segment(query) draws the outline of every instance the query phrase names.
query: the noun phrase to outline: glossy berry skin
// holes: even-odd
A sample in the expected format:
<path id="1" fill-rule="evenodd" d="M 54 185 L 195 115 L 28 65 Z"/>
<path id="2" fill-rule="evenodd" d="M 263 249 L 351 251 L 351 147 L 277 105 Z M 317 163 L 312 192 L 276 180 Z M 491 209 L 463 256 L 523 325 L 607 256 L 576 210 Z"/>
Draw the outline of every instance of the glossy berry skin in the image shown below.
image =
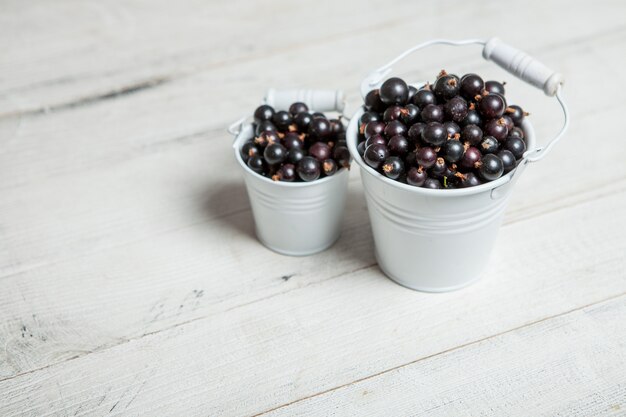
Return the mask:
<path id="1" fill-rule="evenodd" d="M 383 121 L 387 123 L 399 119 L 401 115 L 402 107 L 397 105 L 394 105 L 390 106 L 384 111 L 383 116 Z"/>
<path id="2" fill-rule="evenodd" d="M 515 127 L 513 120 L 506 114 L 506 110 L 505 112 L 505 116 L 504 114 L 501 119 L 505 121 L 504 122 L 506 126 L 508 131 L 509 131 Z"/>
<path id="3" fill-rule="evenodd" d="M 293 120 L 297 127 L 299 131 L 304 132 L 306 132 L 310 123 L 313 119 L 313 118 L 311 114 L 307 112 L 301 112 L 294 116 Z"/>
<path id="4" fill-rule="evenodd" d="M 447 118 L 455 122 L 460 122 L 464 120 L 468 113 L 468 106 L 466 101 L 461 97 L 456 96 L 452 98 L 445 103 L 444 107 L 444 111 Z"/>
<path id="5" fill-rule="evenodd" d="M 277 133 L 273 131 L 264 131 L 257 137 L 254 140 L 256 144 L 262 147 L 266 147 L 268 145 L 272 143 L 279 143 L 280 139 Z"/>
<path id="6" fill-rule="evenodd" d="M 316 159 L 321 162 L 331 157 L 331 149 L 329 145 L 323 142 L 314 142 L 310 147 L 308 151 L 310 156 L 314 157 Z"/>
<path id="7" fill-rule="evenodd" d="M 369 112 L 364 112 L 359 120 L 360 120 L 360 125 L 364 125 L 363 126 L 372 121 L 382 121 L 382 119 L 379 114 L 379 113 L 368 111 Z"/>
<path id="8" fill-rule="evenodd" d="M 425 168 L 431 168 L 435 163 L 437 159 L 437 153 L 432 148 L 428 147 L 422 147 L 417 151 L 416 156 L 416 162 L 421 166 Z"/>
<path id="9" fill-rule="evenodd" d="M 400 177 L 404 172 L 404 164 L 401 158 L 394 156 L 389 156 L 384 162 L 381 167 L 384 175 L 391 179 L 396 179 Z"/>
<path id="10" fill-rule="evenodd" d="M 458 124 L 452 121 L 448 121 L 443 123 L 444 128 L 445 128 L 448 135 L 448 137 L 453 137 L 457 134 L 461 134 L 461 130 Z"/>
<path id="11" fill-rule="evenodd" d="M 466 149 L 464 154 L 462 158 L 458 163 L 464 168 L 469 169 L 473 169 L 476 163 L 480 161 L 482 157 L 482 155 L 478 148 L 472 146 Z"/>
<path id="12" fill-rule="evenodd" d="M 349 149 L 345 146 L 335 146 L 333 150 L 333 157 L 339 166 L 348 168 L 350 165 L 350 154 Z"/>
<path id="13" fill-rule="evenodd" d="M 381 144 L 375 144 L 366 148 L 364 155 L 364 161 L 371 167 L 375 169 L 379 168 L 389 156 L 389 152 L 386 146 Z"/>
<path id="14" fill-rule="evenodd" d="M 485 96 L 483 96 L 478 103 L 478 105 L 481 115 L 488 119 L 500 118 L 503 114 L 505 110 L 506 106 L 504 99 L 500 95 L 491 93 Z"/>
<path id="15" fill-rule="evenodd" d="M 264 174 L 265 167 L 265 163 L 263 159 L 260 155 L 255 155 L 251 157 L 248 160 L 247 164 L 250 169 L 256 173 L 262 175 Z"/>
<path id="16" fill-rule="evenodd" d="M 255 130 L 255 135 L 258 136 L 263 132 L 277 132 L 276 126 L 270 121 L 268 119 L 257 124 Z"/>
<path id="17" fill-rule="evenodd" d="M 500 142 L 504 141 L 508 135 L 508 129 L 506 125 L 506 122 L 504 118 L 498 119 L 492 119 L 487 121 L 484 126 L 484 134 L 487 135 L 492 136 Z"/>
<path id="18" fill-rule="evenodd" d="M 515 105 L 511 105 L 505 110 L 507 115 L 512 119 L 513 123 L 517 126 L 519 126 L 522 122 L 524 120 L 525 114 L 523 110 L 520 106 Z"/>
<path id="19" fill-rule="evenodd" d="M 376 89 L 371 91 L 365 96 L 364 102 L 365 108 L 369 111 L 377 112 L 381 112 L 384 110 L 385 106 L 380 97 L 380 89 Z"/>
<path id="20" fill-rule="evenodd" d="M 497 156 L 493 154 L 487 154 L 481 159 L 478 171 L 482 178 L 488 181 L 492 181 L 501 177 L 504 171 L 504 166 L 502 160 Z"/>
<path id="21" fill-rule="evenodd" d="M 526 150 L 526 146 L 525 141 L 520 138 L 514 137 L 510 137 L 506 139 L 504 144 L 504 148 L 510 151 L 514 155 L 516 159 L 522 158 L 524 153 Z"/>
<path id="22" fill-rule="evenodd" d="M 460 88 L 460 80 L 456 75 L 450 74 L 445 75 L 441 76 L 436 80 L 434 85 L 433 90 L 436 96 L 440 100 L 448 100 L 458 95 Z"/>
<path id="23" fill-rule="evenodd" d="M 308 133 L 312 138 L 323 139 L 328 138 L 331 134 L 331 127 L 330 123 L 327 119 L 320 117 L 314 117 L 310 123 L 308 127 Z"/>
<path id="24" fill-rule="evenodd" d="M 366 139 L 367 139 L 376 134 L 383 134 L 384 131 L 386 126 L 385 123 L 376 121 L 377 122 L 370 122 L 365 126 L 364 131 L 364 135 Z"/>
<path id="25" fill-rule="evenodd" d="M 338 119 L 329 119 L 329 121 L 331 128 L 331 133 L 337 135 L 341 134 L 345 132 L 345 129 L 343 123 Z"/>
<path id="26" fill-rule="evenodd" d="M 461 133 L 461 141 L 467 142 L 471 145 L 477 145 L 481 141 L 483 137 L 483 133 L 481 128 L 473 124 L 469 124 L 464 127 Z"/>
<path id="27" fill-rule="evenodd" d="M 396 156 L 405 157 L 409 150 L 409 142 L 406 137 L 401 135 L 397 135 L 390 138 L 387 144 L 390 154 Z"/>
<path id="28" fill-rule="evenodd" d="M 485 82 L 485 90 L 486 90 L 491 93 L 495 93 L 499 94 L 503 96 L 505 95 L 505 91 L 504 84 L 497 81 L 490 80 L 492 81 L 489 81 Z"/>
<path id="29" fill-rule="evenodd" d="M 242 147 L 241 150 L 241 156 L 244 162 L 247 163 L 249 158 L 260 153 L 258 146 L 255 144 L 253 140 L 248 140 L 250 141 L 245 142 Z"/>
<path id="30" fill-rule="evenodd" d="M 300 113 L 307 112 L 309 111 L 308 106 L 304 103 L 300 102 L 296 102 L 292 104 L 291 104 L 288 110 L 291 115 L 294 116 Z"/>
<path id="31" fill-rule="evenodd" d="M 412 103 L 416 105 L 422 109 L 430 104 L 436 104 L 436 97 L 434 93 L 429 89 L 423 89 L 418 90 L 416 94 L 412 97 Z"/>
<path id="32" fill-rule="evenodd" d="M 510 136 L 517 137 L 523 139 L 525 138 L 524 132 L 521 128 L 517 126 L 510 130 L 509 135 Z"/>
<path id="33" fill-rule="evenodd" d="M 296 148 L 301 148 L 304 146 L 303 142 L 300 138 L 299 135 L 293 132 L 290 132 L 286 133 L 282 140 L 283 147 L 284 145 L 287 150 L 290 150 Z"/>
<path id="34" fill-rule="evenodd" d="M 402 108 L 399 120 L 406 125 L 409 126 L 417 122 L 420 116 L 420 111 L 419 107 L 413 104 L 408 104 Z"/>
<path id="35" fill-rule="evenodd" d="M 421 187 L 428 177 L 426 172 L 423 167 L 411 167 L 407 173 L 407 182 L 409 185 Z"/>
<path id="36" fill-rule="evenodd" d="M 390 122 L 385 126 L 384 133 L 387 138 L 390 138 L 397 135 L 404 135 L 406 134 L 408 130 L 406 126 L 401 122 L 397 120 L 395 120 Z"/>
<path id="37" fill-rule="evenodd" d="M 393 105 L 391 104 L 403 105 L 407 103 L 408 97 L 408 85 L 401 79 L 396 77 L 392 77 L 384 82 L 381 86 L 380 91 L 380 97 L 382 102 L 386 105 Z"/>
<path id="38" fill-rule="evenodd" d="M 475 74 L 470 73 L 463 76 L 460 81 L 460 95 L 467 100 L 473 100 L 475 96 L 480 94 L 484 87 L 484 83 L 483 79 L 479 76 Z"/>
<path id="39" fill-rule="evenodd" d="M 441 146 L 447 139 L 447 132 L 441 123 L 435 122 L 431 122 L 427 124 L 422 133 L 422 140 L 425 142 L 435 146 Z"/>
<path id="40" fill-rule="evenodd" d="M 435 163 L 430 170 L 431 176 L 435 178 L 442 178 L 448 167 L 443 157 L 438 157 Z"/>
<path id="41" fill-rule="evenodd" d="M 267 105 L 260 105 L 254 112 L 254 121 L 257 125 L 263 121 L 271 121 L 275 113 L 274 109 L 271 106 Z"/>
<path id="42" fill-rule="evenodd" d="M 481 185 L 483 183 L 482 182 L 478 176 L 472 172 L 469 172 L 462 175 L 459 185 L 463 188 L 464 188 Z"/>
<path id="43" fill-rule="evenodd" d="M 295 148 L 288 151 L 287 160 L 288 161 L 293 164 L 297 164 L 305 155 L 306 157 L 306 153 L 303 149 L 297 148 Z"/>
<path id="44" fill-rule="evenodd" d="M 417 92 L 418 91 L 416 87 L 409 85 L 408 88 L 408 102 L 410 102 Z"/>
<path id="45" fill-rule="evenodd" d="M 480 143 L 480 149 L 483 154 L 495 153 L 498 151 L 499 147 L 499 142 L 492 136 L 485 136 Z"/>
<path id="46" fill-rule="evenodd" d="M 334 159 L 327 159 L 322 162 L 322 172 L 323 172 L 325 176 L 331 176 L 337 172 L 338 168 L 338 166 Z"/>
<path id="47" fill-rule="evenodd" d="M 284 131 L 288 130 L 289 126 L 292 122 L 292 118 L 290 114 L 286 111 L 277 111 L 272 118 L 273 121 L 276 126 L 280 131 Z"/>
<path id="48" fill-rule="evenodd" d="M 361 157 L 363 157 L 366 149 L 366 143 L 363 141 L 364 142 L 360 142 L 357 146 L 357 151 Z"/>
<path id="49" fill-rule="evenodd" d="M 321 173 L 320 162 L 316 159 L 310 156 L 305 156 L 297 163 L 296 171 L 299 177 L 304 181 L 308 182 L 313 181 L 319 178 Z"/>
<path id="50" fill-rule="evenodd" d="M 408 152 L 404 160 L 406 169 L 417 165 L 416 156 L 416 152 L 414 151 L 410 151 L 412 152 Z"/>
<path id="51" fill-rule="evenodd" d="M 387 141 L 383 136 L 379 134 L 376 134 L 372 136 L 365 141 L 365 146 L 366 148 L 372 145 L 377 144 L 387 145 Z"/>
<path id="52" fill-rule="evenodd" d="M 265 148 L 263 156 L 264 156 L 266 162 L 271 165 L 279 164 L 285 160 L 287 156 L 287 151 L 285 147 L 278 143 L 272 143 Z"/>
<path id="53" fill-rule="evenodd" d="M 505 174 L 509 172 L 515 168 L 516 166 L 516 159 L 515 157 L 510 151 L 506 150 L 502 150 L 497 153 L 498 157 L 502 160 Z"/>
<path id="54" fill-rule="evenodd" d="M 293 182 L 296 178 L 296 167 L 292 164 L 283 164 L 272 177 L 272 180 L 276 181 Z"/>
<path id="55" fill-rule="evenodd" d="M 463 144 L 457 140 L 453 139 L 445 142 L 441 149 L 443 157 L 447 162 L 452 163 L 459 161 L 462 158 L 465 151 Z"/>
<path id="56" fill-rule="evenodd" d="M 463 121 L 461 123 L 462 126 L 466 126 L 470 124 L 479 125 L 483 124 L 482 123 L 482 118 L 480 114 L 477 110 L 469 110 L 467 115 Z"/>
<path id="57" fill-rule="evenodd" d="M 432 178 L 427 178 L 422 186 L 423 188 L 436 189 L 442 189 L 443 187 L 440 181 L 436 179 Z"/>
<path id="58" fill-rule="evenodd" d="M 419 122 L 414 124 L 409 128 L 409 130 L 407 134 L 408 139 L 414 144 L 417 144 L 421 139 L 422 132 L 426 126 L 426 124 L 424 123 Z"/>
<path id="59" fill-rule="evenodd" d="M 430 122 L 434 121 L 439 122 L 443 122 L 444 118 L 444 112 L 442 106 L 433 104 L 429 104 L 423 108 L 420 114 L 421 118 L 424 122 Z"/>

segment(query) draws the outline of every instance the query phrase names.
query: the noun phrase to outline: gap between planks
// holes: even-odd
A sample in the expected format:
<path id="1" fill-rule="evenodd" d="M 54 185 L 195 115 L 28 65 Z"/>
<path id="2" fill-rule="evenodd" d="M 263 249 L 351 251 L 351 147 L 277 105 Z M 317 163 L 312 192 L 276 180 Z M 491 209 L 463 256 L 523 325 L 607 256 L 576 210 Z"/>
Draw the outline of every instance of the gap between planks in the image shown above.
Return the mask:
<path id="1" fill-rule="evenodd" d="M 463 349 L 519 330 L 574 313 L 596 305 L 619 299 L 626 296 L 626 292 L 611 296 L 598 301 L 574 308 L 564 312 L 539 319 L 496 333 L 492 335 L 462 344 L 458 346 L 425 356 L 403 364 L 392 367 L 338 386 L 321 391 L 261 412 L 253 415 L 250 417 L 258 417 L 303 401 L 330 393 L 335 391 L 358 383 L 376 378 L 383 375 L 423 361 Z"/>
<path id="2" fill-rule="evenodd" d="M 414 363 L 426 359 L 486 340 L 528 326 L 553 318 L 561 316 L 603 302 L 626 295 L 626 293 L 621 293 L 595 302 L 544 318 L 527 323 L 523 325 L 452 348 L 400 365 L 328 390 L 264 411 L 256 416 L 293 404 L 303 400 L 330 392 L 348 385 L 354 384 Z M 88 356 L 93 353 L 101 352 L 150 336 L 181 327 L 188 324 L 207 319 L 216 314 L 210 314 L 197 317 L 156 330 L 144 333 L 139 336 L 127 338 L 120 338 L 118 343 L 114 343 L 98 347 L 55 363 L 51 363 L 45 366 L 33 369 L 4 378 L 0 378 L 0 382 L 6 381 L 22 376 L 38 372 L 42 370 Z M 217 314 L 221 314 L 271 299 L 275 297 L 287 294 L 293 291 L 317 285 L 338 278 L 376 267 L 378 263 L 371 263 L 337 275 L 333 275 L 319 281 L 312 282 L 233 306 Z M 624 186 L 618 193 L 613 190 L 583 201 L 577 201 L 570 205 L 557 207 L 553 210 L 539 212 L 535 215 L 506 223 L 501 226 L 506 227 L 510 225 L 541 217 L 548 214 L 577 206 L 618 194 L 622 194 L 626 190 Z"/>

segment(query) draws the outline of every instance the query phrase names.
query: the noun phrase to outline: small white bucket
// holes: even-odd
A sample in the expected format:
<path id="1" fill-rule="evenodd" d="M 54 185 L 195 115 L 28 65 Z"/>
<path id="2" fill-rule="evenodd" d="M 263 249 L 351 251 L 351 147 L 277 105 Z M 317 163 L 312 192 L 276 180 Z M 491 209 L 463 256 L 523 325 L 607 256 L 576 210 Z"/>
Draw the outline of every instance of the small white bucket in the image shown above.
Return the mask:
<path id="1" fill-rule="evenodd" d="M 524 119 L 522 127 L 525 133 L 528 151 L 515 169 L 497 180 L 473 187 L 461 189 L 440 190 L 415 187 L 389 179 L 367 165 L 357 151 L 358 133 L 358 122 L 364 110 L 359 110 L 352 118 L 347 131 L 348 146 L 354 160 L 361 168 L 362 178 L 375 244 L 376 257 L 380 267 L 391 279 L 408 288 L 430 292 L 444 292 L 461 288 L 477 280 L 487 263 L 514 184 L 529 162 L 542 158 L 567 127 L 567 111 L 561 100 L 556 88 L 552 95 L 556 94 L 563 107 L 566 122 L 560 134 L 544 148 L 536 148 L 535 133 L 529 121 Z M 389 72 L 391 65 L 411 52 L 434 43 L 457 44 L 450 41 L 431 41 L 410 50 L 368 77 L 361 86 L 363 95 L 377 87 Z M 463 41 L 458 44 L 479 43 L 490 45 L 489 42 Z"/>
<path id="2" fill-rule="evenodd" d="M 269 249 L 282 254 L 294 256 L 310 255 L 324 250 L 333 245 L 340 235 L 342 218 L 344 213 L 349 175 L 349 169 L 341 168 L 334 175 L 310 182 L 282 182 L 258 175 L 250 169 L 241 157 L 240 150 L 244 142 L 253 137 L 254 132 L 252 124 L 238 121 L 227 130 L 236 136 L 233 144 L 236 158 L 242 169 L 254 219 L 257 238 Z M 314 111 L 340 111 L 344 108 L 341 92 L 295 90 L 278 92 L 270 90 L 265 101 L 280 111 L 296 100 L 304 102 Z M 272 97 L 279 97 L 278 102 Z"/>

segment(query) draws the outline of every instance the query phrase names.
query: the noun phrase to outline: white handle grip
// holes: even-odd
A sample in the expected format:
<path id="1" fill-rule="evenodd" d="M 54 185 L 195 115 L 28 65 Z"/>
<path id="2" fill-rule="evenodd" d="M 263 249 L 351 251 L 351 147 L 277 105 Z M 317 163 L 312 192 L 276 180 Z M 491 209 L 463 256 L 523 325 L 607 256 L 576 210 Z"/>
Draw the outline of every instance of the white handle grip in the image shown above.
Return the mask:
<path id="1" fill-rule="evenodd" d="M 487 60 L 492 61 L 507 71 L 519 78 L 543 90 L 546 95 L 551 96 L 555 95 L 560 84 L 564 82 L 561 74 L 552 70 L 543 64 L 522 51 L 503 42 L 497 38 L 491 38 L 486 43 L 483 49 L 483 57 Z"/>
<path id="2" fill-rule="evenodd" d="M 333 111 L 342 112 L 345 107 L 345 99 L 342 90 L 315 90 L 305 89 L 283 90 L 271 89 L 267 91 L 265 98 L 265 103 L 273 107 L 278 110 L 286 110 L 293 102 L 304 102 L 311 110 L 320 112 Z"/>

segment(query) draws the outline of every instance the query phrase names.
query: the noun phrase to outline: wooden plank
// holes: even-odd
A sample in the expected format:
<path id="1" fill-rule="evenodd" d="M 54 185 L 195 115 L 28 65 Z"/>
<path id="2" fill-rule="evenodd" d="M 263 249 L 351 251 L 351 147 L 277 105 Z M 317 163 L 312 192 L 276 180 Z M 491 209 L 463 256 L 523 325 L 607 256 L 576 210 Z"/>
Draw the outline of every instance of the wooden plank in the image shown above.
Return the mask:
<path id="1" fill-rule="evenodd" d="M 228 66 L 232 69 L 249 59 L 287 52 L 290 58 L 304 61 L 318 73 L 329 70 L 329 61 L 313 59 L 304 52 L 310 44 L 323 45 L 326 50 L 334 48 L 339 40 L 349 41 L 352 49 L 364 50 L 363 57 L 388 57 L 394 54 L 388 45 L 398 45 L 397 51 L 434 33 L 453 38 L 491 36 L 495 33 L 506 34 L 510 41 L 530 48 L 534 45 L 545 45 L 545 38 L 557 43 L 572 39 L 587 39 L 601 28 L 605 30 L 622 26 L 623 5 L 619 2 L 573 4 L 564 1 L 536 4 L 512 4 L 507 7 L 507 19 L 492 19 L 502 12 L 496 3 L 474 4 L 458 1 L 408 6 L 400 1 L 376 1 L 365 7 L 353 2 L 334 3 L 332 13 L 312 1 L 295 6 L 283 0 L 273 3 L 272 9 L 256 2 L 243 3 L 184 1 L 173 3 L 161 0 L 147 7 L 141 0 L 127 2 L 58 2 L 25 8 L 18 2 L 5 2 L 0 22 L 0 50 L 6 51 L 0 58 L 0 68 L 4 75 L 0 81 L 0 95 L 10 96 L 12 100 L 0 100 L 0 113 L 34 112 L 102 99 L 119 92 L 147 88 L 211 69 Z M 576 32 L 557 30 L 553 20 L 537 18 L 537 6 L 548 16 L 562 16 L 564 11 L 585 17 L 587 21 L 603 23 L 581 25 Z M 257 87 L 264 88 L 272 79 L 267 70 L 255 75 Z M 511 26 L 526 27 L 531 20 L 536 30 L 510 31 Z M 331 68 L 336 74 L 344 71 L 341 64 Z M 389 29 L 396 29 L 400 35 L 389 36 Z"/>
<path id="2" fill-rule="evenodd" d="M 610 215 L 626 210 L 625 192 L 502 228 L 495 259 L 484 280 L 459 293 L 425 294 L 406 290 L 383 278 L 375 268 L 331 279 L 219 313 L 207 310 L 202 301 L 197 302 L 197 312 L 204 311 L 203 317 L 155 334 L 134 338 L 115 347 L 0 382 L 0 392 L 6 401 L 2 414 L 42 415 L 46 412 L 82 415 L 106 413 L 178 415 L 184 410 L 186 415 L 248 415 L 264 411 L 429 356 L 565 312 L 590 305 L 626 292 L 623 235 L 626 219 Z M 45 319 L 76 317 L 76 307 L 83 312 L 84 325 L 71 325 L 74 339 L 94 341 L 108 329 L 117 335 L 130 319 L 142 318 L 148 326 L 154 315 L 149 308 L 140 313 L 117 307 L 130 305 L 142 291 L 136 290 L 105 297 L 115 304 L 81 296 L 93 283 L 85 282 L 76 292 L 74 303 L 60 305 Z M 99 295 L 121 289 L 117 281 L 135 276 L 124 264 L 119 278 L 108 276 L 112 285 L 98 287 Z M 50 330 L 48 344 L 56 344 L 55 324 L 48 321 L 44 327 Z M 102 319 L 96 320 L 80 304 L 92 304 L 92 311 L 100 311 Z M 19 360 L 21 351 L 9 345 L 10 358 Z M 183 273 L 170 278 L 181 287 L 187 274 Z M 211 295 L 212 289 L 205 275 L 204 287 L 194 287 Z M 242 289 L 256 284 L 242 273 Z M 56 355 L 40 344 L 39 357 Z M 11 333 L 16 340 L 21 338 L 19 331 Z M 175 286 L 163 290 L 166 297 Z M 47 298 L 53 299 L 56 292 L 50 291 Z M 175 256 L 185 252 L 184 246 Z"/>
<path id="3" fill-rule="evenodd" d="M 378 375 L 261 415 L 268 416 L 358 415 L 377 416 L 401 415 L 419 416 L 466 416 L 487 415 L 510 416 L 623 416 L 626 411 L 626 328 L 623 324 L 626 313 L 626 297 L 621 297 L 544 321 L 388 371 Z"/>

